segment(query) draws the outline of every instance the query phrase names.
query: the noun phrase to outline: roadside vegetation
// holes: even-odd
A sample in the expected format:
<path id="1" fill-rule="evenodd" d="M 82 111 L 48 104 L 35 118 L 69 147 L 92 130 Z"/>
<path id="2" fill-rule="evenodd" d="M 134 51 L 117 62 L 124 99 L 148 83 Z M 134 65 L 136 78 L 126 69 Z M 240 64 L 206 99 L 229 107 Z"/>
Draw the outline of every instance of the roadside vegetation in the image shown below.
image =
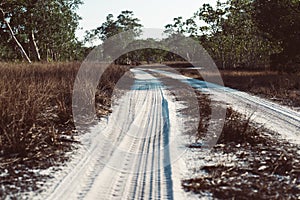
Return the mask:
<path id="1" fill-rule="evenodd" d="M 220 70 L 220 74 L 223 80 L 225 86 L 249 93 L 258 96 L 268 99 L 281 104 L 294 107 L 295 109 L 299 109 L 300 105 L 300 78 L 299 80 L 300 72 L 295 72 L 291 73 L 285 72 L 273 71 L 268 69 L 264 70 L 254 69 L 255 70 L 245 69 L 228 69 L 226 70 Z M 201 76 L 197 70 L 190 69 L 183 69 L 186 67 L 191 67 L 192 65 L 186 62 L 176 63 L 170 63 L 166 62 L 166 65 L 173 67 L 178 70 L 182 74 L 194 78 L 203 80 Z M 217 75 L 215 74 L 206 74 L 212 77 Z"/>
<path id="2" fill-rule="evenodd" d="M 18 64 L 6 63 L 0 64 L 0 154 L 0 171 L 7 173 L 1 175 L 1 181 L 0 196 L 4 196 L 3 192 L 10 193 L 14 190 L 21 191 L 25 188 L 35 188 L 35 175 L 29 171 L 36 169 L 45 169 L 54 165 L 62 164 L 69 158 L 65 154 L 74 148 L 71 144 L 78 143 L 75 138 L 78 134 L 75 130 L 72 113 L 72 94 L 74 81 L 81 63 L 57 63 L 53 64 L 49 63 L 45 64 L 37 63 L 31 65 L 22 63 Z M 114 86 L 119 79 L 128 69 L 127 67 L 112 65 L 108 69 L 103 75 L 102 81 L 99 85 L 96 99 L 97 111 L 98 116 L 106 115 L 111 103 L 110 100 Z M 33 179 L 32 183 L 26 182 L 26 179 L 30 180 Z M 24 181 L 17 181 L 21 178 Z"/>
<path id="3" fill-rule="evenodd" d="M 209 154 L 195 159 L 203 159 L 207 161 L 205 165 L 195 169 L 199 175 L 195 178 L 183 180 L 182 185 L 185 190 L 196 193 L 202 196 L 209 196 L 215 199 L 251 199 L 255 198 L 260 199 L 298 199 L 300 192 L 300 147 L 281 140 L 278 140 L 275 133 L 271 133 L 267 130 L 252 123 L 251 116 L 245 116 L 240 114 L 228 107 L 224 127 L 217 143 Z M 209 96 L 201 93 L 197 92 L 200 108 L 204 114 L 202 114 L 199 127 L 205 127 L 210 117 L 210 104 Z M 206 129 L 200 129 L 195 137 L 200 139 L 206 135 Z M 200 148 L 191 145 L 190 148 Z M 225 159 L 221 162 L 220 156 Z"/>
<path id="4" fill-rule="evenodd" d="M 292 73 L 271 71 L 267 70 L 267 71 L 262 70 L 262 71 L 228 71 L 220 71 L 225 85 L 232 88 L 243 91 L 252 93 L 254 95 L 266 98 L 279 103 L 297 108 L 298 110 L 300 106 L 300 73 Z"/>

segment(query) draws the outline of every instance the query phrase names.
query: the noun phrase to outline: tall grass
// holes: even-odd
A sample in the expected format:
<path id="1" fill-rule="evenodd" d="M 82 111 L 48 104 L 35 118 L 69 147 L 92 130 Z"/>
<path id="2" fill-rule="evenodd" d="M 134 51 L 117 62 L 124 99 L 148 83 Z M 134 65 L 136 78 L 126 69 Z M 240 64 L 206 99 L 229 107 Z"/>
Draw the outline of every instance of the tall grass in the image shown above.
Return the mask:
<path id="1" fill-rule="evenodd" d="M 209 194 L 214 199 L 297 199 L 300 193 L 299 182 L 300 173 L 299 168 L 299 145 L 295 145 L 278 138 L 278 135 L 252 122 L 252 116 L 240 114 L 229 107 L 227 110 L 223 128 L 217 143 L 209 154 L 199 156 L 199 158 L 209 162 L 197 168 L 195 166 L 194 172 L 201 171 L 196 177 L 182 181 L 182 185 L 185 191 L 192 192 L 201 195 Z M 205 138 L 207 124 L 210 118 L 211 102 L 208 96 L 202 93 L 197 92 L 200 108 L 203 112 L 200 120 L 198 132 L 195 134 L 197 139 Z M 191 144 L 189 148 L 202 148 L 199 145 Z"/>
<path id="2" fill-rule="evenodd" d="M 55 63 L 51 64 L 47 63 L 42 64 L 38 63 L 32 65 L 24 64 L 0 63 L 0 157 L 34 157 L 43 153 L 43 150 L 53 146 L 58 146 L 62 144 L 59 139 L 61 134 L 71 134 L 74 127 L 72 116 L 72 95 L 73 85 L 80 63 Z M 105 104 L 109 107 L 109 95 L 112 93 L 115 81 L 124 74 L 127 69 L 119 66 L 113 66 L 106 74 L 111 77 L 106 79 L 102 84 L 107 85 L 106 89 L 99 90 L 97 99 L 99 104 Z"/>
<path id="3" fill-rule="evenodd" d="M 225 86 L 233 88 L 239 90 L 247 92 L 276 101 L 289 106 L 300 107 L 300 72 L 293 73 L 281 72 L 265 70 L 233 70 L 220 70 L 220 73 L 223 80 Z M 216 73 L 209 72 L 202 70 L 200 75 L 197 70 L 189 69 L 181 69 L 187 66 L 189 66 L 188 63 L 183 64 L 179 63 L 174 63 L 176 64 L 169 65 L 180 69 L 176 69 L 184 75 L 195 78 L 203 80 L 202 76 L 204 75 L 212 80 L 220 75 Z"/>
<path id="4" fill-rule="evenodd" d="M 264 131 L 261 127 L 257 128 L 253 125 L 252 119 L 252 115 L 243 115 L 234 110 L 230 107 L 226 107 L 226 114 L 224 124 L 220 135 L 218 139 L 218 143 L 237 143 L 235 144 L 248 143 L 254 146 L 258 142 L 262 142 L 257 140 L 258 136 Z M 196 91 L 197 96 L 200 108 L 199 107 L 200 114 L 200 118 L 199 123 L 198 130 L 195 137 L 197 141 L 205 137 L 211 118 L 211 114 L 212 106 L 222 106 L 220 105 L 213 105 L 209 95 Z"/>

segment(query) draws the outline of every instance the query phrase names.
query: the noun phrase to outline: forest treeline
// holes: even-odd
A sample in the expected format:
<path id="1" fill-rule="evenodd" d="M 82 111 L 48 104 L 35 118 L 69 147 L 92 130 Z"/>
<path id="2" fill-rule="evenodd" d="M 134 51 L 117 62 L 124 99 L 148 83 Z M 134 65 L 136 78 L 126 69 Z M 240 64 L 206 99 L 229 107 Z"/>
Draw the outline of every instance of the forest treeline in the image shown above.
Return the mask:
<path id="1" fill-rule="evenodd" d="M 0 56 L 1 60 L 14 60 L 25 59 L 30 62 L 33 61 L 59 61 L 80 59 L 83 49 L 82 50 L 83 44 L 77 40 L 75 33 L 79 23 L 80 17 L 76 12 L 79 6 L 83 2 L 80 0 L 48 0 L 44 1 L 38 0 L 2 0 L 0 3 Z"/>
<path id="2" fill-rule="evenodd" d="M 300 0 L 229 0 L 225 2 L 218 1 L 216 5 L 203 4 L 198 10 L 192 11 L 190 18 L 185 19 L 179 16 L 165 26 L 165 32 L 168 37 L 161 44 L 171 41 L 173 36 L 179 33 L 194 39 L 202 45 L 214 59 L 219 68 L 225 69 L 236 68 L 269 68 L 279 70 L 294 71 L 300 68 Z M 92 48 L 85 45 L 92 44 L 94 40 L 102 40 L 105 47 L 105 40 L 110 37 L 121 32 L 131 30 L 136 39 L 133 45 L 139 45 L 157 43 L 154 39 L 143 40 L 138 38 L 141 32 L 142 25 L 139 19 L 135 17 L 133 11 L 122 11 L 118 16 L 108 15 L 105 22 L 95 29 L 87 31 L 84 41 L 78 41 L 75 34 L 80 18 L 76 12 L 82 1 L 78 0 L 49 0 L 45 1 L 31 0 L 5 0 L 0 3 L 0 60 L 5 61 L 15 60 L 40 61 L 59 61 L 82 60 Z M 120 64 L 146 61 L 156 62 L 181 60 L 182 58 L 161 49 L 146 49 L 136 52 L 130 52 L 117 60 Z"/>

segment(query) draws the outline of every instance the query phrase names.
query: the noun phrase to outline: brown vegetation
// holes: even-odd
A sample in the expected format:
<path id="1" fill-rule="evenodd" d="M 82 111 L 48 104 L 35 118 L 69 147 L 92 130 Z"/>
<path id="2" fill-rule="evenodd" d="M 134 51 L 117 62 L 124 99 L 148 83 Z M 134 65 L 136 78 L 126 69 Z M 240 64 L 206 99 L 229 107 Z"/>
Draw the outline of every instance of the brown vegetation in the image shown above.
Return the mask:
<path id="1" fill-rule="evenodd" d="M 289 73 L 269 71 L 221 71 L 222 77 L 225 85 L 229 87 L 237 89 L 243 91 L 252 93 L 252 94 L 267 98 L 287 105 L 298 107 L 300 106 L 300 73 Z"/>
<path id="2" fill-rule="evenodd" d="M 233 69 L 231 70 L 220 70 L 220 73 L 224 82 L 224 85 L 241 91 L 249 92 L 260 97 L 264 97 L 288 106 L 300 107 L 300 76 L 299 72 L 291 73 L 275 71 L 265 70 L 247 70 Z M 193 66 L 189 63 L 184 62 L 178 63 L 165 63 L 168 65 L 175 68 L 184 75 L 199 79 L 202 79 L 198 71 L 193 69 L 185 69 L 183 68 Z M 208 75 L 212 77 L 217 75 L 211 73 L 206 75 Z M 204 70 L 200 73 L 206 73 Z"/>
<path id="3" fill-rule="evenodd" d="M 35 158 L 42 150 L 54 145 L 58 144 L 58 136 L 66 131 L 66 134 L 74 128 L 72 121 L 71 106 L 71 96 L 72 88 L 76 73 L 79 68 L 79 63 L 70 63 L 68 64 L 48 64 L 44 65 L 38 64 L 31 65 L 23 64 L 1 64 L 0 71 L 0 92 L 1 96 L 0 99 L 1 103 L 0 134 L 1 157 L 9 157 L 13 155 L 17 157 L 26 157 Z"/>
<path id="4" fill-rule="evenodd" d="M 300 193 L 299 183 L 300 169 L 300 147 L 277 139 L 276 134 L 262 128 L 257 128 L 257 126 L 251 122 L 251 116 L 244 116 L 228 108 L 227 110 L 225 123 L 217 144 L 209 154 L 207 159 L 205 156 L 197 159 L 219 160 L 221 154 L 223 158 L 234 158 L 229 160 L 225 163 L 219 162 L 209 163 L 206 165 L 199 167 L 202 172 L 198 177 L 191 179 L 183 180 L 182 185 L 185 190 L 194 192 L 204 197 L 209 193 L 216 199 L 297 199 Z M 208 121 L 210 117 L 210 101 L 208 96 L 197 92 L 198 96 L 199 104 L 206 115 L 201 116 L 200 127 L 206 127 Z M 197 135 L 198 138 L 205 136 L 206 128 L 199 128 Z M 190 145 L 191 148 L 199 148 L 199 146 Z M 267 136 L 271 134 L 274 137 Z"/>
<path id="5" fill-rule="evenodd" d="M 9 186 L 14 185 L 14 188 L 23 183 L 17 179 L 25 174 L 16 174 L 16 170 L 26 174 L 27 169 L 40 169 L 55 165 L 67 159 L 65 153 L 72 148 L 72 143 L 76 142 L 73 137 L 76 133 L 72 115 L 72 97 L 73 85 L 80 63 L 36 63 L 31 65 L 22 63 L 18 64 L 8 63 L 0 63 L 0 168 L 0 172 L 8 171 L 7 176 L 2 177 L 0 183 L 7 187 L 5 191 L 7 193 L 11 192 Z M 108 68 L 102 77 L 101 84 L 97 93 L 96 103 L 99 114 L 107 113 L 106 111 L 110 104 L 110 96 L 117 80 L 125 73 L 128 68 L 114 65 Z M 27 174 L 26 177 L 34 180 L 33 174 Z M 32 185 L 29 187 L 36 187 Z M 2 192 L 0 191 L 0 197 Z"/>

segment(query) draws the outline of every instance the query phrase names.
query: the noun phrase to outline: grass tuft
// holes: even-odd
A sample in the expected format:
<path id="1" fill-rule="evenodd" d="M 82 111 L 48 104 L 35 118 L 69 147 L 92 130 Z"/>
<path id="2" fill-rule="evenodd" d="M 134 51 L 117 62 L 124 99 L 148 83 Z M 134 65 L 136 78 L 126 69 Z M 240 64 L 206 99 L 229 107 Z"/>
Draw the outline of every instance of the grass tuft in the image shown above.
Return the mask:
<path id="1" fill-rule="evenodd" d="M 4 198 L 13 196 L 29 190 L 38 190 L 37 182 L 44 178 L 48 178 L 48 176 L 33 174 L 32 170 L 36 169 L 38 170 L 47 168 L 65 162 L 68 158 L 66 153 L 73 149 L 73 143 L 78 141 L 72 139 L 76 132 L 75 130 L 72 113 L 72 97 L 74 81 L 81 64 L 75 63 L 35 63 L 31 65 L 22 63 L 0 63 L 0 168 L 1 178 L 0 182 L 3 186 L 0 190 L 0 196 Z M 96 103 L 97 113 L 101 115 L 107 114 L 104 107 L 110 107 L 110 98 L 117 80 L 129 69 L 127 67 L 111 65 L 104 74 L 100 85 L 96 94 Z"/>

